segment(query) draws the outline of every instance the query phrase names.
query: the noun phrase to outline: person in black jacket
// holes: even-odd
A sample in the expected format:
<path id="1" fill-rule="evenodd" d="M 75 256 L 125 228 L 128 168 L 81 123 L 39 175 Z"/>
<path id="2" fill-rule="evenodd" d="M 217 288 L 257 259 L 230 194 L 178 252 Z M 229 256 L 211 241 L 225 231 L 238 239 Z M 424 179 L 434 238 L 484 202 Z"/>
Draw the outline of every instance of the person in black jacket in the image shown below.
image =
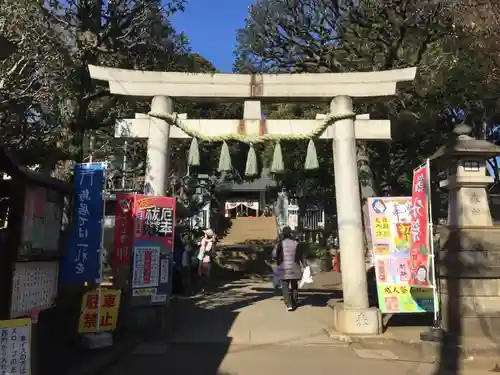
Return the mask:
<path id="1" fill-rule="evenodd" d="M 298 304 L 298 284 L 302 276 L 302 268 L 305 267 L 305 263 L 303 249 L 298 240 L 294 236 L 291 228 L 287 226 L 282 229 L 282 238 L 274 248 L 273 251 L 273 257 L 277 263 L 281 280 L 284 301 L 288 311 L 292 311 L 296 309 Z"/>

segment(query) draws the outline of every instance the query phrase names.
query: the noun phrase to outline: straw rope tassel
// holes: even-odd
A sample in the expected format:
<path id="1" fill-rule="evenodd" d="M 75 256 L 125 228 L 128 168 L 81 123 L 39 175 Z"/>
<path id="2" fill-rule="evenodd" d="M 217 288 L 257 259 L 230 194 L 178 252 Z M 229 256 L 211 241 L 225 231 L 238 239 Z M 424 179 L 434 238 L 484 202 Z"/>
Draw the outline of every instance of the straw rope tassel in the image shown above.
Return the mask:
<path id="1" fill-rule="evenodd" d="M 271 172 L 274 173 L 279 173 L 284 172 L 285 168 L 284 167 L 284 163 L 283 158 L 282 149 L 279 139 L 275 146 L 273 156 L 271 168 Z"/>
<path id="2" fill-rule="evenodd" d="M 308 144 L 306 157 L 305 164 L 304 166 L 305 170 L 312 170 L 317 169 L 320 167 L 319 166 L 316 149 L 314 142 L 311 138 Z"/>
<path id="3" fill-rule="evenodd" d="M 251 142 L 247 157 L 245 172 L 246 177 L 247 176 L 254 176 L 258 174 L 258 171 L 257 158 L 255 150 L 253 145 Z"/>
<path id="4" fill-rule="evenodd" d="M 200 160 L 199 147 L 198 143 L 197 138 L 193 137 L 190 146 L 188 157 L 188 165 L 193 166 L 199 166 L 200 164 Z"/>
<path id="5" fill-rule="evenodd" d="M 220 172 L 224 172 L 231 171 L 232 169 L 231 158 L 229 149 L 228 144 L 224 141 L 222 144 L 219 161 L 218 170 Z"/>

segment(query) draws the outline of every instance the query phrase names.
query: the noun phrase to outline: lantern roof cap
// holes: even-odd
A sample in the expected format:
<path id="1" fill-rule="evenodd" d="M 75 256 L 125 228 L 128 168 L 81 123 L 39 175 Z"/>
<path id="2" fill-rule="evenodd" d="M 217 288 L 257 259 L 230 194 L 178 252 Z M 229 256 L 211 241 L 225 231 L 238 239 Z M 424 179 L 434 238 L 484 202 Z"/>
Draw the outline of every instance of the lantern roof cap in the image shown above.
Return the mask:
<path id="1" fill-rule="evenodd" d="M 500 147 L 488 141 L 474 138 L 470 135 L 472 131 L 472 127 L 465 124 L 457 124 L 452 132 L 456 135 L 450 139 L 446 144 L 438 149 L 429 159 L 434 160 L 449 156 L 481 156 L 487 158 L 500 155 Z"/>

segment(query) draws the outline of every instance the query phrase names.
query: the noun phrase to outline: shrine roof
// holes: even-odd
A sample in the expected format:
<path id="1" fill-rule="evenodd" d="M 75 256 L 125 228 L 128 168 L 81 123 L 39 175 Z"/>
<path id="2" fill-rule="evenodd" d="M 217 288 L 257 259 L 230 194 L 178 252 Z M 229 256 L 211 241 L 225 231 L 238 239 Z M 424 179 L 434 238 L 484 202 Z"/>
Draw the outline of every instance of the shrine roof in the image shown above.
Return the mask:
<path id="1" fill-rule="evenodd" d="M 53 177 L 48 174 L 34 171 L 22 165 L 16 155 L 8 150 L 5 145 L 0 145 L 0 170 L 8 174 L 13 178 L 23 178 L 29 183 L 51 187 L 59 190 L 68 191 L 72 190 L 72 185 L 59 179 Z"/>

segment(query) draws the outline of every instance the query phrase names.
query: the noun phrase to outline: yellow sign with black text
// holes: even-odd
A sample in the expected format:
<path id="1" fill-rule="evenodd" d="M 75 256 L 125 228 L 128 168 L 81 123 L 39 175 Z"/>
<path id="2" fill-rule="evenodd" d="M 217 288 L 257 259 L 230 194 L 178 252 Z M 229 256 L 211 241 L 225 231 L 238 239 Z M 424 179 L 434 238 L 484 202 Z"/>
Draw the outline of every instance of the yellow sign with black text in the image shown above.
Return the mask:
<path id="1" fill-rule="evenodd" d="M 100 297 L 101 297 L 99 302 L 99 294 L 98 290 L 93 290 L 84 294 L 82 301 L 81 312 L 79 321 L 78 332 L 81 333 L 93 333 L 111 331 L 115 330 L 117 325 L 121 295 L 121 290 L 115 289 L 101 289 Z"/>

